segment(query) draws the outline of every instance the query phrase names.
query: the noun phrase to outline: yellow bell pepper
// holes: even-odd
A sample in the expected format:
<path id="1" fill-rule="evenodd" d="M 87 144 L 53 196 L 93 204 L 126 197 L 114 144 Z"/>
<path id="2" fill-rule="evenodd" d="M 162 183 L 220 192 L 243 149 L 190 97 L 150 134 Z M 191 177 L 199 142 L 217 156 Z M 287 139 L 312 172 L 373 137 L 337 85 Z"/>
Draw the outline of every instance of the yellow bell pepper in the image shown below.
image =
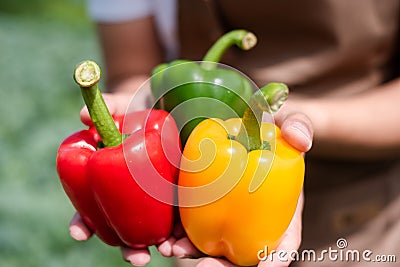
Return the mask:
<path id="1" fill-rule="evenodd" d="M 272 123 L 261 122 L 262 112 L 276 110 L 287 96 L 287 87 L 280 83 L 271 83 L 264 87 L 253 96 L 243 118 L 235 118 L 224 121 L 219 119 L 207 119 L 200 123 L 192 132 L 184 149 L 181 164 L 178 193 L 180 215 L 183 226 L 189 238 L 196 247 L 205 254 L 213 256 L 223 256 L 235 264 L 243 266 L 250 266 L 258 263 L 258 252 L 266 247 L 271 251 L 277 247 L 294 214 L 299 196 L 302 190 L 304 174 L 304 160 L 302 154 L 290 145 L 282 138 L 279 128 Z"/>

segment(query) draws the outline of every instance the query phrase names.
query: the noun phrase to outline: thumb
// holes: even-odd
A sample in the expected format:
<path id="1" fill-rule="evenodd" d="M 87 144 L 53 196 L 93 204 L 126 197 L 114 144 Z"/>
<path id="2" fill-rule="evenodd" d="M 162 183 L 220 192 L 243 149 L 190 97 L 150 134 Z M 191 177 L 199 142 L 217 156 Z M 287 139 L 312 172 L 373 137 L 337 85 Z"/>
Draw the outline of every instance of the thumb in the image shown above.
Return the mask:
<path id="1" fill-rule="evenodd" d="M 287 229 L 282 238 L 281 242 L 275 250 L 272 256 L 272 250 L 266 260 L 260 262 L 258 267 L 287 267 L 291 264 L 292 260 L 292 252 L 297 253 L 301 243 L 302 233 L 302 214 L 304 203 L 304 193 L 302 192 L 299 197 L 295 213 Z"/>
<path id="2" fill-rule="evenodd" d="M 111 115 L 115 115 L 117 111 L 116 98 L 116 96 L 112 94 L 104 93 L 103 92 L 103 97 L 109 111 Z M 80 114 L 80 118 L 81 120 L 85 125 L 92 126 L 93 124 L 89 114 L 88 110 L 86 106 L 85 106 L 81 109 Z"/>
<path id="3" fill-rule="evenodd" d="M 312 123 L 308 116 L 303 113 L 299 112 L 289 112 L 283 109 L 276 114 L 275 119 L 276 124 L 280 127 L 283 138 L 294 147 L 303 152 L 307 152 L 311 149 L 313 138 L 314 132 Z"/>
<path id="4" fill-rule="evenodd" d="M 87 240 L 91 237 L 92 234 L 90 230 L 83 221 L 82 217 L 77 213 L 76 212 L 71 220 L 69 227 L 70 234 L 72 238 L 78 241 L 82 241 Z"/>

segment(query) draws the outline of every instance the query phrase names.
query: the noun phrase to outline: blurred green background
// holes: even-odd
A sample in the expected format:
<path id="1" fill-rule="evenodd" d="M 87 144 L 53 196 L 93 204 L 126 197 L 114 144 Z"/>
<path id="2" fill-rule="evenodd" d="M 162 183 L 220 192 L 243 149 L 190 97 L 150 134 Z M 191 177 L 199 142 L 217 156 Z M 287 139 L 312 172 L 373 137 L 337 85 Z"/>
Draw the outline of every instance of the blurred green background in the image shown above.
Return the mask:
<path id="1" fill-rule="evenodd" d="M 55 159 L 58 146 L 67 135 L 82 128 L 79 118 L 79 112 L 83 104 L 80 93 L 72 79 L 73 68 L 81 60 L 90 58 L 102 63 L 94 26 L 86 14 L 84 0 L 0 0 L 0 190 L 0 267 L 30 266 L 50 267 L 75 266 L 129 266 L 122 258 L 119 249 L 106 246 L 95 237 L 86 242 L 77 242 L 69 237 L 68 224 L 74 210 L 62 189 L 55 170 Z M 147 266 L 173 266 L 171 259 L 163 259 L 152 247 L 153 261 Z"/>

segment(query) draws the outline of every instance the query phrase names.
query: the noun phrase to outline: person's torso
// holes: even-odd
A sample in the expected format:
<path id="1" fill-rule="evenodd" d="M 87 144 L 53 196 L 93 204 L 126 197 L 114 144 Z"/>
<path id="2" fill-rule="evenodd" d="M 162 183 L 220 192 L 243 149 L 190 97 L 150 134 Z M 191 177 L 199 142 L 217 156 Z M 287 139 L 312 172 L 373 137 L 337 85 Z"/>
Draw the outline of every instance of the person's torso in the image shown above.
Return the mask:
<path id="1" fill-rule="evenodd" d="M 293 1 L 251 0 L 243 1 L 221 0 L 180 0 L 179 5 L 179 32 L 181 48 L 181 57 L 194 60 L 201 60 L 205 52 L 220 35 L 229 30 L 243 28 L 254 32 L 258 38 L 258 45 L 250 51 L 243 52 L 238 49 L 230 49 L 228 55 L 223 58 L 223 62 L 239 69 L 256 81 L 259 86 L 271 81 L 285 82 L 298 92 L 313 94 L 326 94 L 341 95 L 365 90 L 379 83 L 385 78 L 387 65 L 397 40 L 400 1 L 394 0 L 356 0 L 352 1 L 342 0 L 313 0 Z"/>
<path id="2" fill-rule="evenodd" d="M 241 51 L 237 49 L 230 49 L 222 62 L 235 67 L 249 76 L 260 86 L 273 81 L 283 82 L 289 85 L 291 91 L 312 96 L 340 97 L 370 89 L 387 79 L 395 50 L 398 32 L 400 2 L 396 0 L 304 0 L 300 1 L 252 0 L 243 1 L 227 0 L 179 0 L 179 32 L 181 48 L 181 58 L 201 60 L 207 50 L 220 35 L 232 29 L 244 28 L 254 32 L 260 42 L 250 51 Z M 332 188 L 333 184 L 342 184 L 347 180 L 363 179 L 368 176 L 375 176 L 391 166 L 391 161 L 365 163 L 361 162 L 341 161 L 326 159 L 309 159 L 307 175 L 310 187 L 325 187 Z"/>

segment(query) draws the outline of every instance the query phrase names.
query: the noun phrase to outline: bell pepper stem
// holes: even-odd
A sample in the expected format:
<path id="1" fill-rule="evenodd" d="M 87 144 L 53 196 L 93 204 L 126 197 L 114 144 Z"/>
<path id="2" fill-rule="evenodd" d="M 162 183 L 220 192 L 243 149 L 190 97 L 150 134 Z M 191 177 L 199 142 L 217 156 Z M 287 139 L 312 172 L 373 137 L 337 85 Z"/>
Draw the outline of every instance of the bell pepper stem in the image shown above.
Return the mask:
<path id="1" fill-rule="evenodd" d="M 262 149 L 263 144 L 261 139 L 260 130 L 261 123 L 263 112 L 267 112 L 271 114 L 276 113 L 288 97 L 289 90 L 286 84 L 274 82 L 275 83 L 270 83 L 254 93 L 250 99 L 249 105 L 246 109 L 242 118 L 242 126 L 235 140 L 239 142 L 246 147 L 248 151 Z"/>
<path id="2" fill-rule="evenodd" d="M 220 37 L 208 51 L 204 57 L 201 66 L 206 69 L 211 70 L 216 68 L 216 64 L 211 64 L 210 62 L 214 63 L 219 62 L 222 56 L 228 48 L 234 45 L 238 46 L 241 50 L 248 50 L 252 48 L 256 45 L 257 41 L 256 36 L 252 33 L 248 31 L 244 30 L 234 30 L 227 33 Z"/>
<path id="3" fill-rule="evenodd" d="M 77 84 L 80 86 L 82 95 L 89 112 L 91 119 L 95 127 L 101 138 L 101 140 L 105 147 L 109 147 L 116 146 L 122 143 L 122 137 L 105 103 L 98 86 L 101 75 L 100 67 L 93 61 L 88 60 L 80 63 L 74 70 L 74 78 Z"/>

